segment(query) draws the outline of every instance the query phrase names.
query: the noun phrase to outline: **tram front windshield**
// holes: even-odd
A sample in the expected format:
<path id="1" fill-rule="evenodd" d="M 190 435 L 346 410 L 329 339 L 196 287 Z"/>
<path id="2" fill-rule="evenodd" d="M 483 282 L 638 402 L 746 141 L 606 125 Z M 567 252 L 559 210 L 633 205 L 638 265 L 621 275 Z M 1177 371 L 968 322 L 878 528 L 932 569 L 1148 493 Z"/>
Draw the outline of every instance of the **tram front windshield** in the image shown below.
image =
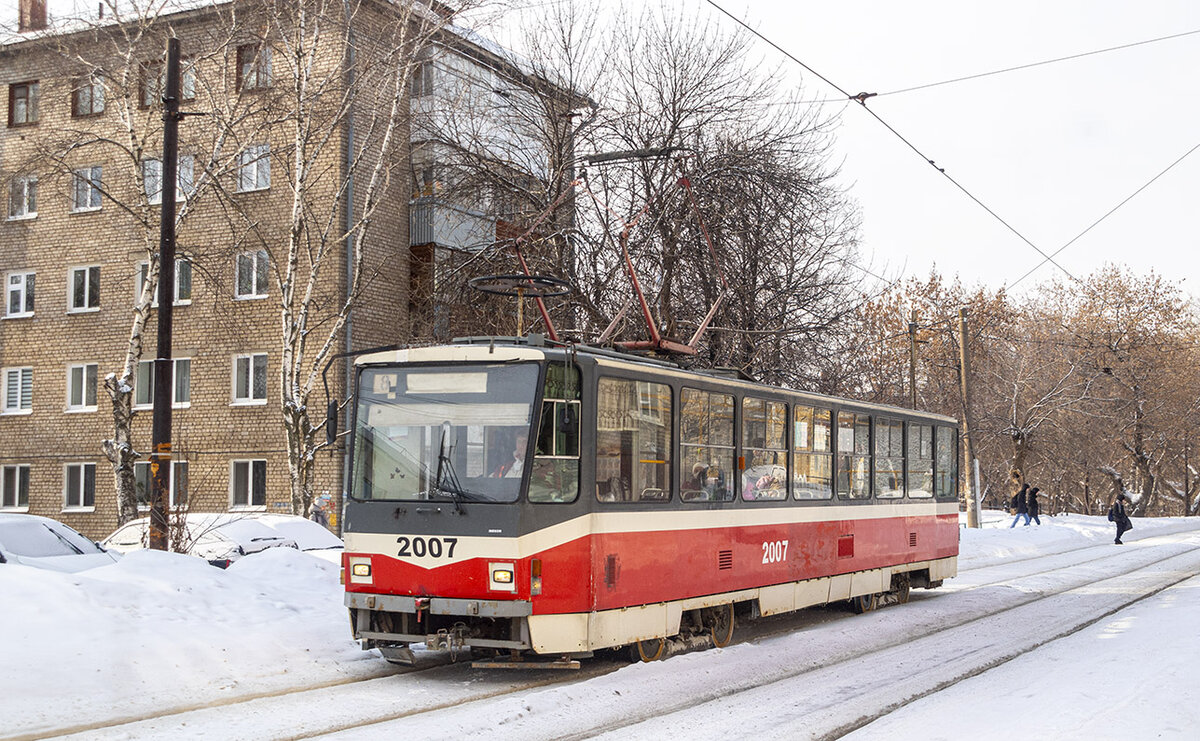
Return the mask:
<path id="1" fill-rule="evenodd" d="M 448 500 L 474 502 L 516 502 L 529 450 L 534 403 L 537 392 L 538 366 L 532 363 L 473 366 L 365 368 L 360 375 L 354 446 L 353 498 L 372 500 Z"/>

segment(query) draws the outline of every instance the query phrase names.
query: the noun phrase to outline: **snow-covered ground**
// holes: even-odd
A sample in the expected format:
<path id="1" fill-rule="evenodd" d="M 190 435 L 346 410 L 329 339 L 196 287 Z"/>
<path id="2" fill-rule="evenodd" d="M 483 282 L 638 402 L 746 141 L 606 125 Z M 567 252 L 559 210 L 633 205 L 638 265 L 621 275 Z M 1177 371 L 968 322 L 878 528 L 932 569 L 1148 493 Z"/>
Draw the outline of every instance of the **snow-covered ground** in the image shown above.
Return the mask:
<path id="1" fill-rule="evenodd" d="M 798 617 L 795 629 L 658 662 L 570 673 L 486 672 L 458 664 L 414 672 L 397 669 L 352 642 L 335 566 L 291 549 L 270 549 L 222 571 L 192 557 L 144 551 L 132 553 L 115 565 L 75 574 L 0 565 L 0 738 L 34 738 L 73 731 L 80 738 L 279 738 L 330 734 L 340 738 L 552 738 L 600 735 L 613 738 L 813 738 L 897 739 L 1024 738 L 1119 739 L 1200 738 L 1200 518 L 1137 520 L 1123 547 L 1112 545 L 1112 524 L 1094 516 L 1043 517 L 1043 526 L 1008 528 L 1010 519 L 992 511 L 983 530 L 962 530 L 960 575 L 938 590 L 913 592 L 912 602 L 860 616 L 826 609 Z"/>

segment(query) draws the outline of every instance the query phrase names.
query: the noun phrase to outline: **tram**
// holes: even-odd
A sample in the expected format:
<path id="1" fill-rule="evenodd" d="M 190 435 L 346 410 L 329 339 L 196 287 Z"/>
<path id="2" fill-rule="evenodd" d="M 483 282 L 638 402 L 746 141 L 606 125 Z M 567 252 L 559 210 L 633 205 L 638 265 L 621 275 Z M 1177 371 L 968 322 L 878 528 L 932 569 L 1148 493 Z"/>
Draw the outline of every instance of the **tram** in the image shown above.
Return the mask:
<path id="1" fill-rule="evenodd" d="M 397 663 L 413 660 L 409 644 L 495 654 L 492 661 L 572 667 L 599 649 L 629 647 L 635 659 L 654 660 L 671 644 L 702 642 L 723 647 L 731 640 L 735 621 L 846 600 L 860 611 L 907 600 L 910 588 L 933 588 L 956 574 L 959 533 L 957 492 L 958 425 L 951 417 L 783 389 L 603 349 L 530 338 L 465 338 L 443 346 L 380 351 L 356 358 L 356 393 L 351 435 L 352 482 L 345 508 L 345 597 L 355 638 Z"/>

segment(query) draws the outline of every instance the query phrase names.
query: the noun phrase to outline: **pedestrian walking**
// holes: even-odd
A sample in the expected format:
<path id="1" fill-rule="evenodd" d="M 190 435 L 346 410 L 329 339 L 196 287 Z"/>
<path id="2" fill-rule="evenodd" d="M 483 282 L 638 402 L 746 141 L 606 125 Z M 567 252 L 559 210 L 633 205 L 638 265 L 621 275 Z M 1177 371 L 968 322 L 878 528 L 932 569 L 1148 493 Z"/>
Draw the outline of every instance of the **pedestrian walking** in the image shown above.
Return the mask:
<path id="1" fill-rule="evenodd" d="M 1010 527 L 1010 529 L 1016 526 L 1017 522 L 1024 516 L 1026 527 L 1030 522 L 1027 497 L 1029 488 L 1028 484 L 1023 484 L 1021 489 L 1013 498 L 1011 502 L 1011 508 L 1015 515 L 1014 519 Z"/>
<path id="2" fill-rule="evenodd" d="M 1126 497 L 1124 493 L 1118 493 L 1116 500 L 1110 508 L 1108 515 L 1108 519 L 1116 524 L 1117 531 L 1114 543 L 1119 545 L 1123 543 L 1121 538 L 1124 533 L 1133 528 L 1133 526 L 1126 512 L 1125 505 Z"/>
<path id="3" fill-rule="evenodd" d="M 1040 507 L 1038 502 L 1037 495 L 1040 490 L 1038 487 L 1034 487 L 1029 490 L 1027 500 L 1027 517 L 1032 519 L 1036 524 L 1040 526 L 1040 520 L 1038 516 Z"/>

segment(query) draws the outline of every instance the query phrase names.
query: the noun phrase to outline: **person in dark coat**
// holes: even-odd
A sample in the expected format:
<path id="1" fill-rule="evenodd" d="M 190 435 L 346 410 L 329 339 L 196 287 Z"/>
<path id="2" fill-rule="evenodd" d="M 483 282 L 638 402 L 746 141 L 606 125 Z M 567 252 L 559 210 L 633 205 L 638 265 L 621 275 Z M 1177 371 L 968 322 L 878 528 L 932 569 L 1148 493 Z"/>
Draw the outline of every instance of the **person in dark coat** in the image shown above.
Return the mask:
<path id="1" fill-rule="evenodd" d="M 1122 535 L 1133 527 L 1131 522 L 1126 512 L 1125 505 L 1126 497 L 1124 493 L 1119 493 L 1116 500 L 1110 509 L 1110 518 L 1116 525 L 1117 530 L 1114 544 L 1123 544 L 1121 539 Z"/>
<path id="2" fill-rule="evenodd" d="M 1023 516 L 1027 527 L 1030 521 L 1028 510 L 1028 504 L 1027 497 L 1029 488 L 1028 484 L 1023 484 L 1021 490 L 1012 498 L 1011 507 L 1015 511 L 1015 516 L 1010 528 L 1014 527 Z"/>
<path id="3" fill-rule="evenodd" d="M 1038 502 L 1037 495 L 1040 490 L 1038 487 L 1034 487 L 1029 490 L 1027 498 L 1027 517 L 1032 519 L 1036 524 L 1040 526 L 1040 520 L 1038 516 L 1040 508 Z"/>

